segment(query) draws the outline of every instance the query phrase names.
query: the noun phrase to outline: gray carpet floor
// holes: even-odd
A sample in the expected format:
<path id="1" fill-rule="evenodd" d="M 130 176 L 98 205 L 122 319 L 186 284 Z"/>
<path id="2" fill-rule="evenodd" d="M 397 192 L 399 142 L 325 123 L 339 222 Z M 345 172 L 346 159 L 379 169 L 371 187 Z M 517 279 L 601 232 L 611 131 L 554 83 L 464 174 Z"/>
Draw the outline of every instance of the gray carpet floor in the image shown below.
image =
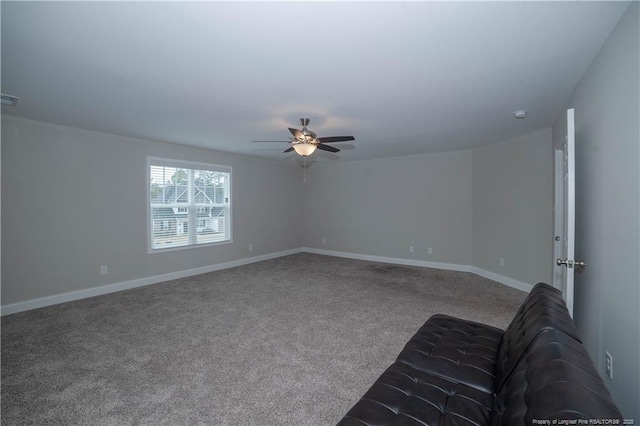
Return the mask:
<path id="1" fill-rule="evenodd" d="M 1 419 L 3 425 L 297 425 L 334 425 L 393 361 L 406 342 L 433 313 L 444 313 L 505 328 L 526 294 L 472 274 L 360 261 L 303 253 L 244 266 L 6 316 L 2 318 L 1 341 Z"/>

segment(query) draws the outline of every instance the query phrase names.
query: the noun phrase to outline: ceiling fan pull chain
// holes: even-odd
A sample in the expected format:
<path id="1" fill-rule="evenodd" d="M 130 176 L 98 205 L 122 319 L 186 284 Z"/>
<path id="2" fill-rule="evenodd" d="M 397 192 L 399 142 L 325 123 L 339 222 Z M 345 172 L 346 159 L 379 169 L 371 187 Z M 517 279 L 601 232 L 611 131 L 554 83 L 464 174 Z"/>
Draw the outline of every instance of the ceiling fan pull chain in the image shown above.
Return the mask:
<path id="1" fill-rule="evenodd" d="M 304 178 L 303 183 L 306 184 L 307 180 L 307 164 L 306 166 L 307 161 L 307 157 L 305 156 L 303 157 L 304 161 Z"/>

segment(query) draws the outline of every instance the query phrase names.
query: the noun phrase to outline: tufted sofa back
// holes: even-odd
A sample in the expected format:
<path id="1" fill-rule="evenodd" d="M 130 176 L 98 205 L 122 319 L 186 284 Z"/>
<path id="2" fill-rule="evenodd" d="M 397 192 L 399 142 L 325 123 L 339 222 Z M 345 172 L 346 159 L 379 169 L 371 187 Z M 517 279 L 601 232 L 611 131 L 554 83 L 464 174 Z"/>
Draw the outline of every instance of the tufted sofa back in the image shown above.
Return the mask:
<path id="1" fill-rule="evenodd" d="M 560 291 L 541 282 L 534 287 L 505 332 L 499 351 L 496 368 L 495 398 L 490 424 L 494 426 L 521 425 L 534 425 L 534 420 L 551 419 L 581 419 L 585 420 L 609 418 L 621 419 L 621 415 L 613 403 L 610 395 L 581 342 Z"/>
<path id="2" fill-rule="evenodd" d="M 564 302 L 560 291 L 544 283 L 539 283 L 531 291 L 519 309 L 505 332 L 500 346 L 497 360 L 495 389 L 499 389 L 504 383 L 532 343 L 542 334 L 550 330 L 558 330 L 580 342 L 577 331 Z"/>
<path id="3" fill-rule="evenodd" d="M 576 422 L 581 419 L 584 423 L 566 423 L 570 424 L 604 424 L 591 421 L 608 419 L 621 421 L 622 416 L 612 401 L 610 395 L 583 345 L 571 337 L 557 330 L 549 330 L 539 335 L 534 341 L 495 395 L 490 424 L 494 426 L 510 426 L 540 424 L 535 421 L 544 420 L 570 420 Z"/>

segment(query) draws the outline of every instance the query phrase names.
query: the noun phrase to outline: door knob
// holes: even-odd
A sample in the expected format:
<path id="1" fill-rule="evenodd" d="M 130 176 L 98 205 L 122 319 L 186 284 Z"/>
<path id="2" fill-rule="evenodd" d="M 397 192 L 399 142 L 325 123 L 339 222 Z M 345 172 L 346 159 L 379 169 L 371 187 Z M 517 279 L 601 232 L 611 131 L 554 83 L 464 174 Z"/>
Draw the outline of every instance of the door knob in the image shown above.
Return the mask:
<path id="1" fill-rule="evenodd" d="M 563 265 L 569 268 L 583 268 L 587 266 L 586 262 L 582 261 L 574 261 L 567 259 L 562 259 L 558 258 L 555 263 L 559 266 L 563 266 Z"/>

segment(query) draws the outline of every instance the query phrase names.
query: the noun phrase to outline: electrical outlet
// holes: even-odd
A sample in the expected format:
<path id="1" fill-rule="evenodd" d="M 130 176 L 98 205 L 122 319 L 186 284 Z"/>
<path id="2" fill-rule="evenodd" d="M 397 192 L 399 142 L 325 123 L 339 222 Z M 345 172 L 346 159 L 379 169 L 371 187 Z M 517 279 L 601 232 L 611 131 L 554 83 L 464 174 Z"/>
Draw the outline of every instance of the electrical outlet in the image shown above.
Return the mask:
<path id="1" fill-rule="evenodd" d="M 613 359 L 611 354 L 607 351 L 605 353 L 606 369 L 606 373 L 609 378 L 609 379 L 613 380 Z"/>
<path id="2" fill-rule="evenodd" d="M 429 254 L 433 254 L 433 249 L 432 247 L 428 247 L 427 253 Z"/>
<path id="3" fill-rule="evenodd" d="M 412 253 L 414 252 L 414 246 L 409 246 L 409 252 Z"/>
<path id="4" fill-rule="evenodd" d="M 499 258 L 499 263 L 500 267 L 504 267 L 505 265 L 505 259 L 503 258 Z"/>
<path id="5" fill-rule="evenodd" d="M 326 238 L 323 237 L 322 239 L 322 243 L 323 245 L 326 244 Z"/>
<path id="6" fill-rule="evenodd" d="M 100 268 L 100 274 L 103 275 L 108 274 L 108 266 L 106 265 L 102 265 Z"/>
<path id="7" fill-rule="evenodd" d="M 248 245 L 249 251 L 253 251 L 253 244 L 251 243 L 249 243 L 249 247 Z"/>

